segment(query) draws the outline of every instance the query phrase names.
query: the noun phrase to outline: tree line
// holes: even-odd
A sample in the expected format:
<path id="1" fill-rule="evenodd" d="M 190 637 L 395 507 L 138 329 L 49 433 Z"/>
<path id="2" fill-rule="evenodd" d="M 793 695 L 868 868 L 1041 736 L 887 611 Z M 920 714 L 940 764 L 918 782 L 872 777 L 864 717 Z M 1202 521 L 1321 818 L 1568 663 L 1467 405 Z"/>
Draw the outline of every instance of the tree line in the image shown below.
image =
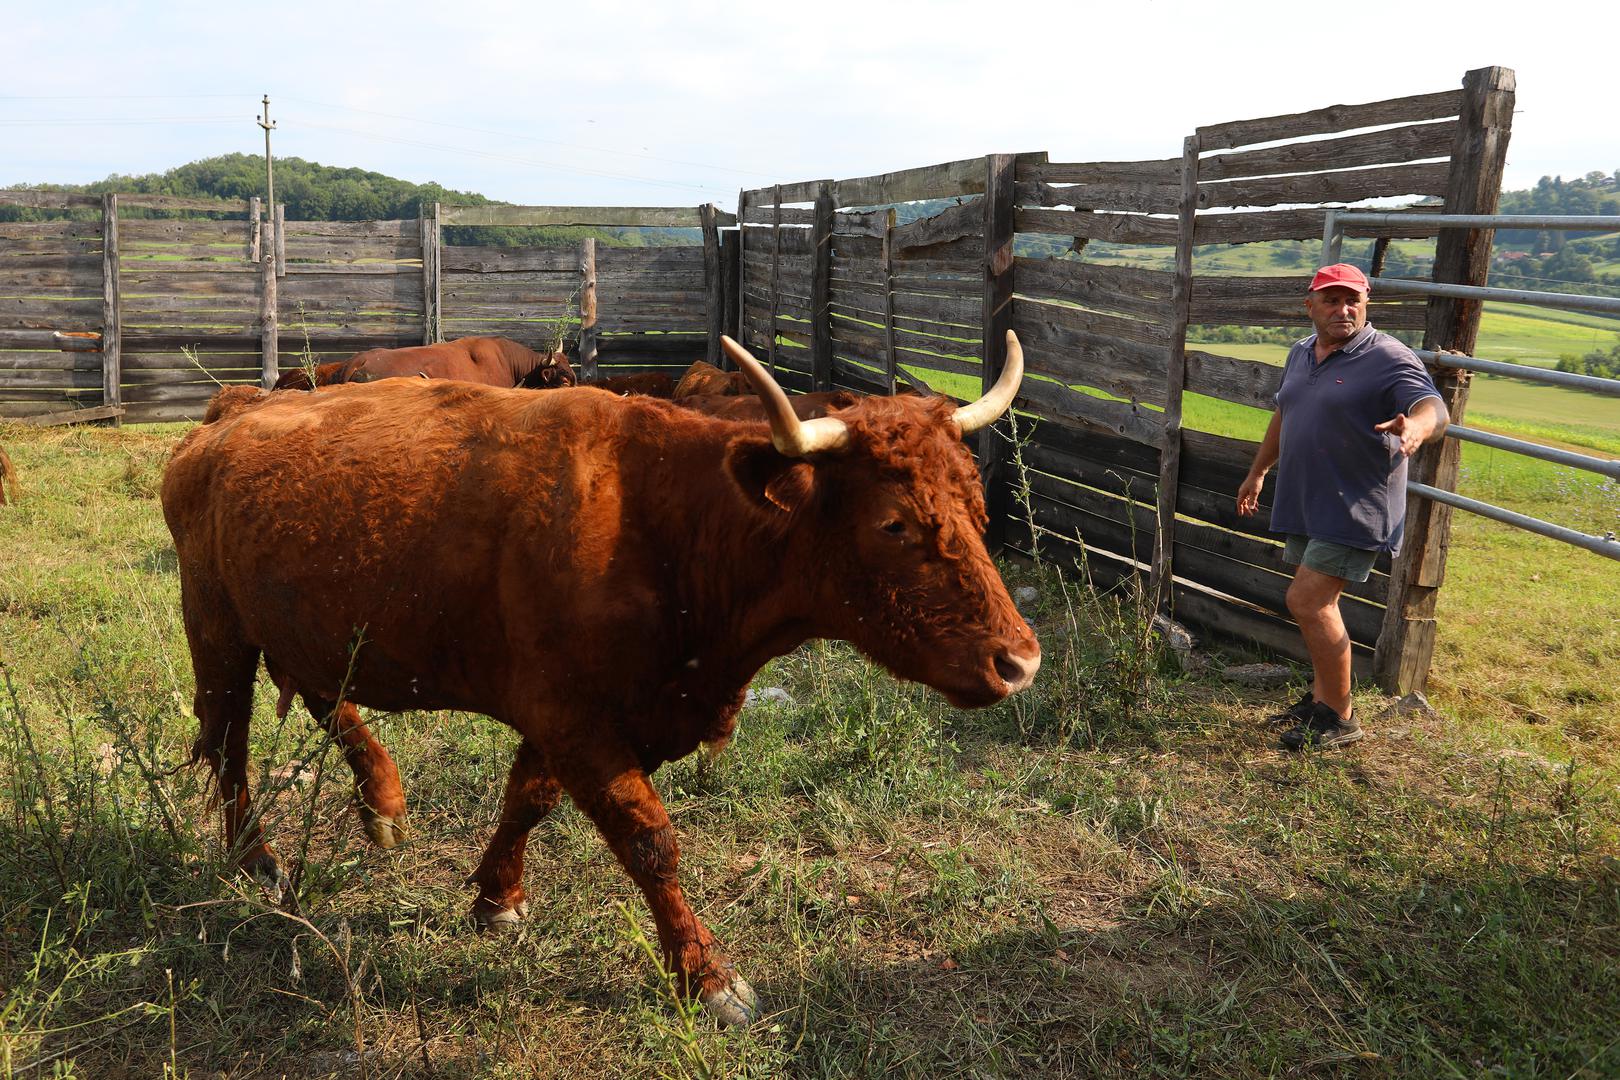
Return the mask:
<path id="1" fill-rule="evenodd" d="M 277 158 L 274 164 L 277 203 L 283 203 L 288 220 L 317 221 L 365 221 L 415 218 L 432 203 L 459 206 L 506 205 L 479 194 L 447 188 L 435 183 L 418 184 L 369 170 L 328 166 L 295 157 Z M 59 191 L 85 194 L 128 193 L 242 200 L 265 195 L 265 170 L 262 156 L 236 153 L 199 160 L 164 172 L 139 175 L 115 175 L 84 185 L 39 184 L 17 186 L 23 190 Z M 573 227 L 481 227 L 451 226 L 443 230 L 446 244 L 509 247 L 538 247 L 571 245 L 588 236 L 610 246 L 663 246 L 702 243 L 700 230 Z M 15 206 L 0 206 L 0 221 L 44 220 L 62 213 Z M 129 208 L 121 217 L 169 216 L 166 212 Z M 95 217 L 100 211 L 87 211 L 70 216 Z"/>

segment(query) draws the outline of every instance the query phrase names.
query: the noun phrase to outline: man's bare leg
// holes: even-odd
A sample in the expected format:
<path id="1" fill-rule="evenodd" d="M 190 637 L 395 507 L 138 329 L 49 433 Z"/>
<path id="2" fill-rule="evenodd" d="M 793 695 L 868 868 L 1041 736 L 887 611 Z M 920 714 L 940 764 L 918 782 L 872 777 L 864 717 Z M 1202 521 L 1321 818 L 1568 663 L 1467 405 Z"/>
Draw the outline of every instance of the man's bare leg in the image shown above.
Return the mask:
<path id="1" fill-rule="evenodd" d="M 1341 717 L 1349 718 L 1351 707 L 1351 645 L 1339 608 L 1339 598 L 1346 583 L 1344 579 L 1322 573 L 1300 565 L 1286 594 L 1287 607 L 1299 626 L 1312 662 L 1314 675 L 1313 693 L 1316 700 L 1333 708 Z"/>

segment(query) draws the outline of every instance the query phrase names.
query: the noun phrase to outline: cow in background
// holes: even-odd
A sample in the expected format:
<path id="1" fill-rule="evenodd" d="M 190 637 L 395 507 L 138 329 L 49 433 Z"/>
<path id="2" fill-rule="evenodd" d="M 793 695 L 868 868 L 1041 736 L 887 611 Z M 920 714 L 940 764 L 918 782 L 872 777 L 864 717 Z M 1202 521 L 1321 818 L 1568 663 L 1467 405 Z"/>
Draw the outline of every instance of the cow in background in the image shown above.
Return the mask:
<path id="1" fill-rule="evenodd" d="M 429 345 L 365 350 L 345 361 L 321 365 L 315 369 L 315 386 L 405 377 L 457 380 L 493 386 L 544 389 L 576 385 L 577 379 L 562 350 L 541 354 L 516 341 L 498 337 L 471 337 Z M 277 381 L 275 389 L 312 389 L 308 373 L 300 367 L 285 371 Z"/>
<path id="2" fill-rule="evenodd" d="M 720 395 L 731 396 L 752 395 L 756 392 L 743 371 L 727 372 L 700 359 L 690 366 L 676 385 L 672 397 L 678 399 L 697 396 Z"/>
<path id="3" fill-rule="evenodd" d="M 4 505 L 7 501 L 6 488 L 10 486 L 12 502 L 16 500 L 19 496 L 17 484 L 17 474 L 11 461 L 4 451 L 0 448 L 0 505 Z"/>
<path id="4" fill-rule="evenodd" d="M 669 400 L 674 396 L 675 382 L 668 373 L 653 371 L 647 371 L 621 375 L 602 376 L 587 385 L 620 395 L 639 395 Z"/>
<path id="5" fill-rule="evenodd" d="M 724 1023 L 747 1023 L 759 1015 L 755 994 L 683 897 L 676 830 L 649 778 L 659 765 L 731 738 L 749 681 L 763 664 L 813 638 L 845 639 L 899 677 L 926 683 L 960 707 L 985 707 L 1031 684 L 1040 661 L 1039 643 L 1012 603 L 981 538 L 988 520 L 979 476 L 964 436 L 993 422 L 1016 397 L 1023 354 L 1009 332 L 1006 368 L 996 386 L 972 405 L 915 396 L 861 398 L 829 415 L 802 422 L 768 372 L 728 337 L 723 343 L 757 389 L 767 422 L 729 422 L 648 397 L 619 398 L 587 388 L 538 395 L 442 381 L 395 379 L 298 396 L 227 387 L 176 450 L 165 473 L 161 503 L 177 549 L 183 618 L 196 676 L 194 756 L 215 773 L 227 841 L 240 867 L 279 888 L 287 881 L 249 802 L 247 745 L 256 671 L 261 657 L 285 700 L 297 692 L 343 746 L 372 839 L 393 843 L 406 810 L 395 764 L 353 711 L 356 704 L 387 710 L 459 710 L 488 714 L 521 734 L 498 826 L 476 871 L 475 918 L 488 928 L 516 924 L 526 909 L 522 859 L 530 831 L 567 793 L 592 821 L 651 907 L 668 969 Z"/>

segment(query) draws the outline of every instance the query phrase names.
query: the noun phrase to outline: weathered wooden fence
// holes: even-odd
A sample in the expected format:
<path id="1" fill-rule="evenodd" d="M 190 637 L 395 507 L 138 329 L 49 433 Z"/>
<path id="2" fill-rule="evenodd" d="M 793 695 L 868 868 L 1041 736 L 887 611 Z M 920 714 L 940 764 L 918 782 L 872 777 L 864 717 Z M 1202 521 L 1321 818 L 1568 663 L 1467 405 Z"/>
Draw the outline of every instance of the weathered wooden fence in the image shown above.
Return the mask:
<path id="1" fill-rule="evenodd" d="M 429 207 L 420 219 L 356 222 L 286 221 L 280 207 L 272 220 L 255 199 L 240 202 L 141 195 L 88 196 L 41 192 L 3 192 L 0 203 L 59 212 L 59 221 L 0 223 L 0 417 L 36 417 L 84 407 L 118 410 L 128 423 L 198 418 L 220 383 L 271 382 L 287 363 L 340 359 L 366 348 L 399 346 L 477 334 L 499 334 L 536 347 L 577 338 L 586 364 L 679 368 L 716 351 L 724 302 L 720 228 L 733 218 L 706 208 Z M 634 248 L 599 245 L 591 238 L 559 247 L 523 248 L 445 244 L 445 228 L 470 225 L 492 228 L 535 225 L 688 228 L 702 232 L 690 246 Z M 100 352 L 63 352 L 55 333 L 100 334 Z M 129 209 L 211 217 L 123 217 Z"/>
<path id="2" fill-rule="evenodd" d="M 1440 199 L 1447 213 L 1487 212 L 1496 202 L 1515 92 L 1512 72 L 1494 68 L 1468 72 L 1461 90 L 1204 127 L 1184 140 L 1179 156 L 1136 162 L 1052 163 L 1041 154 L 997 155 L 877 177 L 773 186 L 741 193 L 743 333 L 800 387 L 883 387 L 899 364 L 930 378 L 943 371 L 987 384 L 1000 369 L 1004 331 L 1018 331 L 1028 366 L 1014 473 L 1009 432 L 984 436 L 979 446 L 997 537 L 1015 550 L 1082 568 L 1102 585 L 1136 574 L 1182 620 L 1304 657 L 1283 600 L 1289 578 L 1277 538 L 1268 532 L 1269 484 L 1257 518 L 1238 517 L 1234 498 L 1257 444 L 1183 423 L 1188 394 L 1269 411 L 1280 369 L 1187 345 L 1190 325 L 1309 326 L 1300 306 L 1310 275 L 1230 276 L 1198 272 L 1198 247 L 1321 237 L 1326 205 L 1405 197 Z M 1357 670 L 1401 691 L 1422 686 L 1433 647 L 1433 612 L 1449 525 L 1448 508 L 1414 498 L 1401 557 L 1381 558 L 1370 581 L 1350 586 L 1343 607 Z M 1381 329 L 1423 331 L 1426 347 L 1460 348 L 1473 343 L 1479 305 L 1380 290 L 1368 316 Z M 1489 234 L 1450 232 L 1437 245 L 1435 280 L 1482 284 Z M 1455 449 L 1443 445 L 1420 454 L 1413 476 L 1450 490 L 1456 479 Z M 926 218 L 895 227 L 891 205 L 946 198 L 959 202 Z M 1458 419 L 1466 407 L 1467 377 L 1441 371 L 1436 378 Z M 1015 255 L 1025 238 L 1057 239 L 1079 258 Z M 1388 238 L 1435 236 L 1432 229 L 1394 225 L 1356 236 Z M 1111 244 L 1105 260 L 1086 253 L 1091 244 Z"/>
<path id="3" fill-rule="evenodd" d="M 4 192 L 0 201 L 58 208 L 75 219 L 0 226 L 0 417 L 89 405 L 122 406 L 129 421 L 195 418 L 219 381 L 270 381 L 288 350 L 323 360 L 367 348 L 494 332 L 539 345 L 555 339 L 558 318 L 577 318 L 581 366 L 682 367 L 702 355 L 716 362 L 719 333 L 734 331 L 795 391 L 841 387 L 883 392 L 910 381 L 966 397 L 1000 373 L 1006 329 L 1017 330 L 1027 357 L 1015 452 L 1010 420 L 982 433 L 976 446 L 991 506 L 993 543 L 1082 569 L 1102 585 L 1134 576 L 1182 620 L 1300 656 L 1303 648 L 1282 601 L 1290 575 L 1267 524 L 1269 488 L 1257 518 L 1237 517 L 1234 498 L 1257 444 L 1183 423 L 1188 395 L 1269 411 L 1280 369 L 1187 345 L 1190 325 L 1308 326 L 1300 308 L 1309 273 L 1272 276 L 1221 276 L 1200 269 L 1199 248 L 1273 240 L 1318 240 L 1327 206 L 1413 196 L 1441 200 L 1448 214 L 1495 210 L 1514 101 L 1513 72 L 1492 67 L 1469 72 L 1460 90 L 1198 128 L 1176 155 L 1153 161 L 1052 163 L 1044 153 L 1000 154 L 878 176 L 784 184 L 740 193 L 737 217 L 701 209 L 428 207 L 420 220 L 350 223 L 280 222 L 252 203 Z M 1343 606 L 1357 671 L 1402 692 L 1426 680 L 1451 510 L 1414 498 L 1403 553 L 1348 590 Z M 444 244 L 444 228 L 565 225 L 697 228 L 703 241 L 684 248 L 514 248 Z M 1468 350 L 1478 327 L 1478 303 L 1379 291 L 1369 316 L 1380 329 L 1423 331 L 1425 347 Z M 1437 243 L 1434 281 L 1484 283 L 1490 234 L 1447 230 Z M 1451 441 L 1419 454 L 1413 480 L 1454 491 L 1457 444 Z M 119 206 L 215 212 L 218 221 L 119 220 Z M 101 354 L 56 352 L 51 330 L 101 332 Z M 1447 369 L 1436 377 L 1456 419 L 1466 411 L 1468 375 Z M 1435 236 L 1431 228 L 1393 224 L 1351 234 L 1377 238 L 1374 273 L 1388 238 Z"/>

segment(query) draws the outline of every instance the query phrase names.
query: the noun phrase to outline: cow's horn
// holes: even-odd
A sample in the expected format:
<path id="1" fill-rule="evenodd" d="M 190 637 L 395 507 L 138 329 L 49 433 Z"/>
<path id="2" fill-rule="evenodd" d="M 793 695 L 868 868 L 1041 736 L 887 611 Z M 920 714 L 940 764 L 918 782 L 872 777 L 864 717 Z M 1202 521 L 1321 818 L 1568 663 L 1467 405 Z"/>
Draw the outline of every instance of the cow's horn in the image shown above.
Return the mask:
<path id="1" fill-rule="evenodd" d="M 1007 330 L 1005 365 L 996 384 L 979 399 L 969 404 L 958 407 L 954 414 L 954 419 L 964 436 L 992 423 L 1004 413 L 1012 403 L 1020 386 L 1023 373 L 1023 358 L 1021 346 L 1014 331 Z"/>
<path id="2" fill-rule="evenodd" d="M 795 413 L 787 396 L 768 371 L 742 346 L 728 336 L 721 336 L 721 342 L 726 351 L 748 377 L 763 405 L 771 427 L 773 445 L 785 456 L 800 457 L 816 452 L 840 450 L 847 445 L 849 438 L 848 427 L 836 418 L 822 417 L 802 422 Z"/>

